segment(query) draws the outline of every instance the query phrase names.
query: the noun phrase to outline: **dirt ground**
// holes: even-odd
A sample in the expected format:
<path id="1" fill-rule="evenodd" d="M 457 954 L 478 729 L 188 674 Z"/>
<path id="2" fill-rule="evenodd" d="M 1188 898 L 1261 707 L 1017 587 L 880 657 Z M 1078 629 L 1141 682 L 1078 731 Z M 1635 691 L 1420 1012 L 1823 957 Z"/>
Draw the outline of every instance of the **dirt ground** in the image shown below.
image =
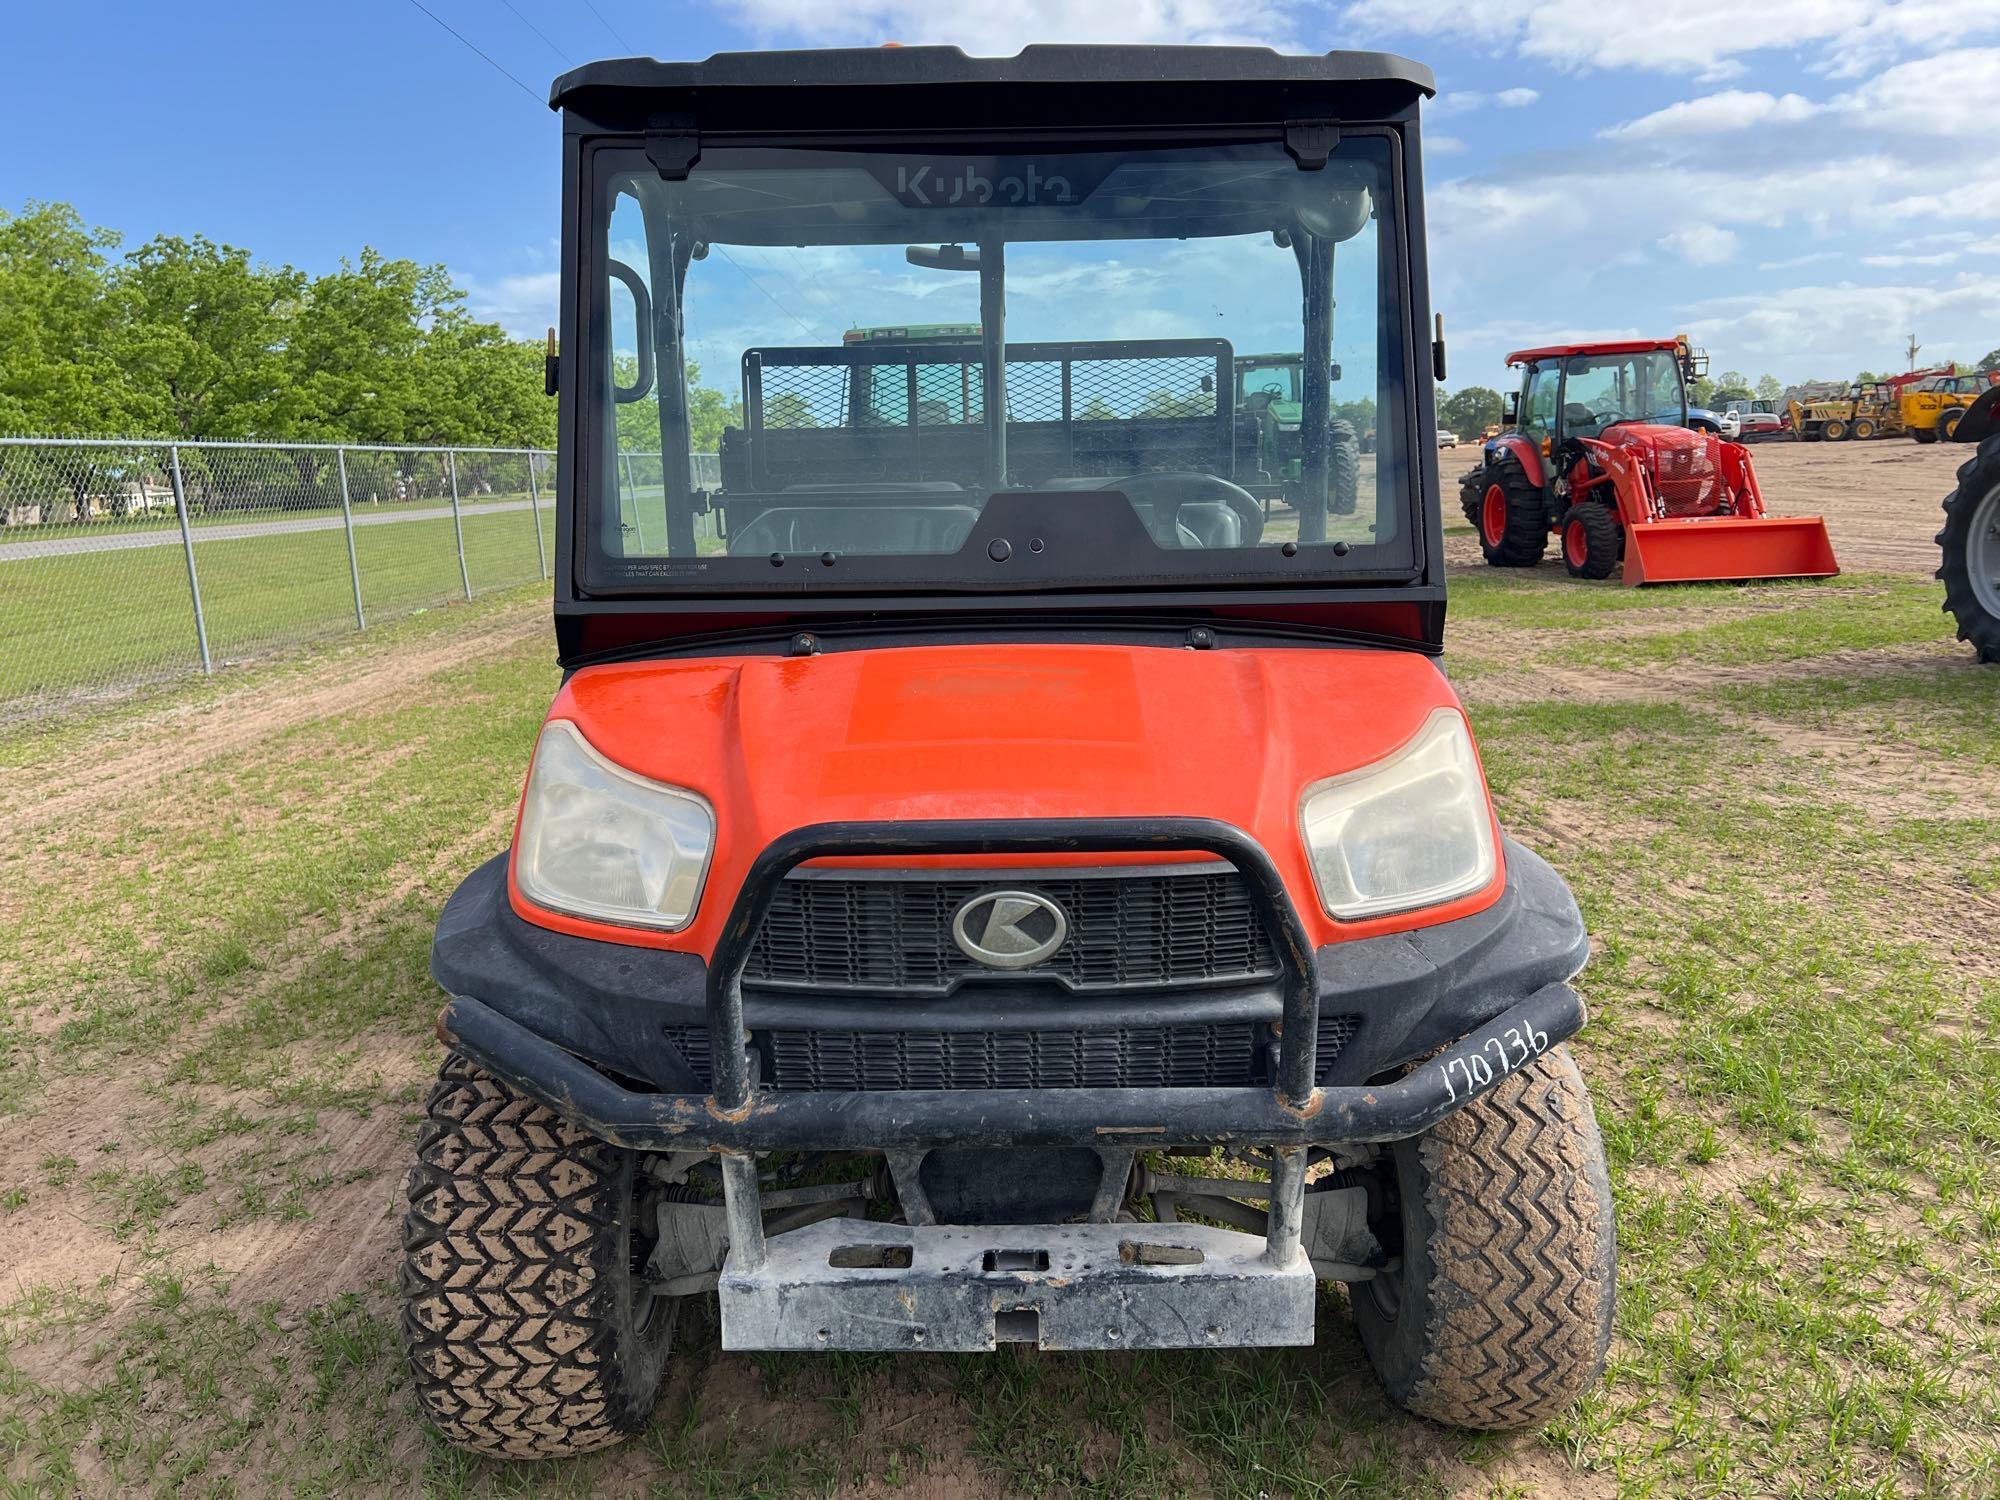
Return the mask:
<path id="1" fill-rule="evenodd" d="M 210 1489 L 258 1493 L 279 1473 L 285 1488 L 402 1494 L 413 1481 L 508 1489 L 530 1477 L 459 1469 L 416 1424 L 388 1333 L 401 1182 L 433 1046 L 426 1032 L 438 1000 L 423 972 L 429 921 L 456 878 L 503 841 L 527 741 L 554 681 L 543 600 L 468 610 L 471 624 L 345 651 L 314 670 L 276 672 L 195 702 L 171 700 L 55 742 L 69 776 L 17 778 L 0 795 L 0 1050 L 13 1070 L 0 1080 L 1 1301 L 0 1475 L 39 1494 L 153 1488 L 191 1471 Z M 930 1364 L 894 1381 L 846 1371 L 834 1393 L 788 1394 L 773 1366 L 714 1354 L 670 1390 L 659 1437 L 578 1478 L 620 1492 L 657 1482 L 674 1443 L 716 1444 L 758 1420 L 813 1433 L 856 1402 L 840 1439 L 896 1465 L 914 1416 L 925 1433 L 915 1484 L 840 1470 L 823 1492 L 999 1495 L 1022 1473 L 968 1444 L 969 1412 L 998 1397 Z M 1930 578 L 1939 505 L 1963 452 L 1886 440 L 1864 445 L 1762 444 L 1755 459 L 1773 513 L 1826 515 L 1844 570 Z M 1947 640 L 1824 655 L 1780 669 L 1711 667 L 1699 656 L 1667 671 L 1551 660 L 1514 678 L 1476 665 L 1549 640 L 1539 626 L 1476 614 L 1452 628 L 1467 657 L 1475 719 L 1570 693 L 1605 703 L 1839 678 L 1852 667 L 1955 671 L 1960 651 Z M 1619 1489 L 1593 1429 L 1571 1428 L 1567 1441 L 1459 1439 L 1388 1413 L 1362 1381 L 1341 1380 L 1341 1400 L 1367 1420 L 1328 1441 L 1345 1460 L 1376 1451 L 1396 1487 L 1340 1493 L 1598 1496 Z M 268 1308 L 235 1357 L 205 1374 L 173 1374 L 133 1331 L 159 1325 L 190 1351 L 179 1309 L 218 1286 L 244 1318 Z M 1880 779 L 1883 748 L 1809 715 L 1773 720 L 1771 786 L 1785 765 L 1853 767 L 1827 783 L 1842 794 Z M 1549 806 L 1542 830 L 1586 867 L 1616 821 L 1572 828 L 1573 808 Z M 1736 591 L 1715 604 L 1740 622 L 1790 609 L 1794 596 Z M 213 915 L 259 883 L 276 890 L 275 917 Z M 1454 575 L 1491 581 L 1467 533 L 1448 539 Z M 1976 743 L 1956 791 L 1987 817 Z M 1673 607 L 1647 629 L 1698 627 L 1700 607 Z M 1511 587 L 1580 589 L 1546 566 Z M 792 1481 L 731 1474 L 734 1487 L 789 1494 Z M 199 1415 L 202 1380 L 225 1392 L 225 1416 Z M 316 1350 L 310 1381 L 271 1352 Z M 1937 757 L 1903 745 L 1886 763 L 1932 768 Z M 143 1387 L 142 1417 L 103 1393 Z M 1752 1134 L 1731 1160 L 1766 1165 Z M 161 1275 L 180 1288 L 162 1312 Z M 1783 1482 L 1775 1469 L 1739 1493 Z M 1956 926 L 1938 941 L 1977 942 Z M 1909 744 L 1936 743 L 1927 722 Z M 1445 453 L 1447 484 L 1464 468 Z M 34 744 L 8 751 L 32 765 Z"/>

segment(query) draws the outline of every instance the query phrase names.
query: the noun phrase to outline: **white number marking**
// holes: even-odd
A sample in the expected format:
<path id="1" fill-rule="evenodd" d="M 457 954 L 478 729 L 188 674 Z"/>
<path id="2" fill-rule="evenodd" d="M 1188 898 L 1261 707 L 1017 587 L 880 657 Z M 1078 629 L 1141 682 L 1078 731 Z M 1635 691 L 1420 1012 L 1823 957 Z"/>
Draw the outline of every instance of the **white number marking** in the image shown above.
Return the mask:
<path id="1" fill-rule="evenodd" d="M 1543 1053 L 1550 1045 L 1547 1033 L 1530 1025 L 1525 1028 L 1509 1027 L 1500 1037 L 1488 1038 L 1478 1051 L 1438 1064 L 1450 1101 L 1455 1104 L 1463 1097 L 1468 1099 L 1493 1084 L 1496 1080 Z M 1489 1065 L 1487 1057 L 1489 1051 L 1498 1062 L 1498 1071 Z M 1454 1068 L 1463 1082 L 1462 1092 L 1453 1075 Z"/>

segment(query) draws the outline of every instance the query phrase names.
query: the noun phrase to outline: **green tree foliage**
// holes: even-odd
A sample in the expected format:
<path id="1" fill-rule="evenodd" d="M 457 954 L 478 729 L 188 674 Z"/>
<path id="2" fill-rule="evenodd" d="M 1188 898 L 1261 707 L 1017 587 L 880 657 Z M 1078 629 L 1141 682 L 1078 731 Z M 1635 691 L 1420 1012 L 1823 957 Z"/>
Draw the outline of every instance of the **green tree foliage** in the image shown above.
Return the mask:
<path id="1" fill-rule="evenodd" d="M 217 245 L 199 234 L 192 240 L 160 236 L 129 255 L 117 275 L 131 322 L 119 376 L 137 393 L 147 414 L 146 431 L 184 438 L 249 438 L 264 428 L 273 394 L 281 386 L 280 353 L 286 321 L 305 293 L 307 278 L 287 267 L 277 270 L 253 264 L 245 250 Z"/>
<path id="2" fill-rule="evenodd" d="M 690 453 L 718 452 L 725 425 L 743 426 L 742 403 L 701 384 L 700 365 L 691 361 L 685 365 L 689 407 Z M 626 452 L 655 452 L 661 449 L 657 387 L 639 399 L 618 405 L 617 420 L 620 448 Z M 784 425 L 815 425 L 810 409 L 796 393 L 785 393 L 767 404 L 765 420 L 775 425 L 781 418 L 790 418 Z M 614 377 L 620 386 L 629 390 L 638 384 L 638 363 L 635 356 L 621 355 L 614 362 Z"/>
<path id="3" fill-rule="evenodd" d="M 1755 398 L 1761 400 L 1776 401 L 1782 398 L 1784 390 L 1782 383 L 1773 375 L 1767 373 L 1758 379 L 1754 392 Z"/>
<path id="4" fill-rule="evenodd" d="M 69 205 L 31 202 L 16 216 L 0 209 L 0 433 L 65 436 L 127 431 L 148 421 L 151 415 L 123 372 L 130 357 L 131 299 L 116 279 L 107 254 L 120 243 L 115 233 L 86 227 Z"/>
<path id="5" fill-rule="evenodd" d="M 1723 403 L 1732 400 L 1751 400 L 1755 393 L 1749 379 L 1739 371 L 1726 371 L 1714 379 L 1709 401 L 1701 404 Z"/>
<path id="6" fill-rule="evenodd" d="M 1498 392 L 1486 387 L 1473 386 L 1464 388 L 1440 400 L 1437 414 L 1438 426 L 1464 437 L 1481 435 L 1487 425 L 1500 422 L 1503 400 Z"/>
<path id="7" fill-rule="evenodd" d="M 472 316 L 446 270 L 364 248 L 357 259 L 319 277 L 258 262 L 245 250 L 196 237 L 161 236 L 119 258 L 117 234 L 90 227 L 66 204 L 30 203 L 16 215 L 0 209 L 0 433 L 75 436 L 154 436 L 498 446 L 553 446 L 557 408 L 543 393 L 542 350 Z M 698 388 L 691 394 L 697 448 L 712 448 L 731 409 L 723 394 Z"/>

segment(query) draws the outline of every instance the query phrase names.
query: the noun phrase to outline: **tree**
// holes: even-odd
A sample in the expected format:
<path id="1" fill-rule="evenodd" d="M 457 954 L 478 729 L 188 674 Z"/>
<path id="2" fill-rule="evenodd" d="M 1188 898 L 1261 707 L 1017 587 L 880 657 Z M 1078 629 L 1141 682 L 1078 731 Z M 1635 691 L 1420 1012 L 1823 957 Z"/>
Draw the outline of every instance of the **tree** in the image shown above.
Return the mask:
<path id="1" fill-rule="evenodd" d="M 214 243 L 197 234 L 192 240 L 161 236 L 131 254 L 116 279 L 128 296 L 132 321 L 127 375 L 156 416 L 151 430 L 175 437 L 241 439 L 256 435 L 282 374 L 278 367 L 286 320 L 305 287 L 305 277 L 288 267 L 275 270 L 252 264 L 247 251 Z"/>
<path id="2" fill-rule="evenodd" d="M 1740 372 L 1731 370 L 1725 372 L 1714 380 L 1709 400 L 1700 404 L 1708 405 L 1735 400 L 1747 400 L 1752 398 L 1754 393 L 1748 378 Z"/>
<path id="3" fill-rule="evenodd" d="M 1783 396 L 1784 387 L 1776 377 L 1767 373 L 1758 379 L 1754 393 L 1756 399 L 1775 402 Z"/>
<path id="4" fill-rule="evenodd" d="M 1503 403 L 1499 392 L 1481 386 L 1471 386 L 1454 393 L 1439 404 L 1438 419 L 1440 427 L 1463 436 L 1476 436 L 1482 433 L 1486 426 L 1500 421 Z"/>
<path id="5" fill-rule="evenodd" d="M 1975 373 L 1983 373 L 2000 370 L 2000 347 L 1988 353 L 1979 360 L 1975 367 Z"/>
<path id="6" fill-rule="evenodd" d="M 1709 408 L 1713 403 L 1717 388 L 1716 382 L 1705 376 L 1699 376 L 1688 382 L 1687 391 L 1688 405 L 1695 408 Z"/>
<path id="7" fill-rule="evenodd" d="M 151 413 L 127 379 L 129 304 L 114 282 L 106 252 L 118 246 L 116 233 L 87 227 L 69 204 L 29 202 L 18 216 L 0 209 L 0 433 L 57 436 L 80 436 L 133 431 L 145 425 Z"/>

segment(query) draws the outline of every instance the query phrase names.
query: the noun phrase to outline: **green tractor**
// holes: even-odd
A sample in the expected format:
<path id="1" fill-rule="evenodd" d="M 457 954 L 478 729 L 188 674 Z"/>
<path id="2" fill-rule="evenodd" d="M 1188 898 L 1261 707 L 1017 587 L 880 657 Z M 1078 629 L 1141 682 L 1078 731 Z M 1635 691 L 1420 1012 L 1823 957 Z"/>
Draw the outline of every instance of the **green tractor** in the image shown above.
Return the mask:
<path id="1" fill-rule="evenodd" d="M 1302 478 L 1303 355 L 1296 353 L 1239 355 L 1234 360 L 1235 410 L 1246 436 L 1254 425 L 1254 447 L 1238 440 L 1238 481 L 1242 483 L 1248 470 L 1261 471 L 1265 485 L 1274 486 L 1287 504 L 1294 502 Z M 1352 425 L 1336 416 L 1328 420 L 1329 510 L 1338 515 L 1354 514 L 1359 489 L 1362 446 Z"/>

